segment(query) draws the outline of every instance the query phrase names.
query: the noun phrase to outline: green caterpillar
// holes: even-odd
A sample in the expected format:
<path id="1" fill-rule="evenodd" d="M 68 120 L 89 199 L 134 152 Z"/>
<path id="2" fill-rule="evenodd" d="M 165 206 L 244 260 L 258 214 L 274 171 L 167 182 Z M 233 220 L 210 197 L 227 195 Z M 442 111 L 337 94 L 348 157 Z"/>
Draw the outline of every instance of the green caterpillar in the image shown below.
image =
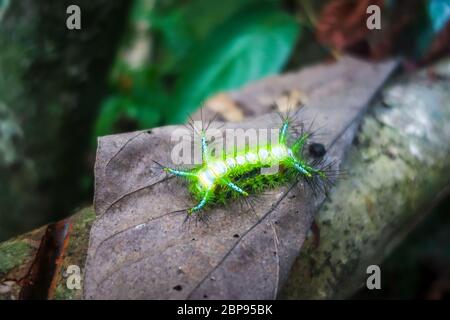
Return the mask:
<path id="1" fill-rule="evenodd" d="M 304 148 L 312 134 L 307 132 L 302 132 L 294 140 L 289 134 L 292 119 L 285 117 L 279 132 L 279 138 L 277 142 L 233 152 L 227 153 L 220 157 L 214 157 L 210 155 L 205 130 L 202 129 L 199 133 L 201 137 L 202 164 L 188 170 L 182 170 L 161 166 L 164 171 L 187 180 L 189 184 L 189 190 L 198 202 L 195 206 L 187 210 L 189 216 L 193 213 L 201 210 L 210 204 L 217 203 L 224 203 L 228 198 L 244 197 L 260 192 L 265 189 L 284 184 L 297 179 L 302 178 L 314 188 L 319 187 L 326 192 L 326 187 L 332 172 L 332 164 L 325 164 L 322 160 L 309 162 L 304 155 Z M 280 169 L 276 174 L 262 174 L 260 169 L 272 167 L 278 164 Z M 293 140 L 291 144 L 287 142 Z"/>

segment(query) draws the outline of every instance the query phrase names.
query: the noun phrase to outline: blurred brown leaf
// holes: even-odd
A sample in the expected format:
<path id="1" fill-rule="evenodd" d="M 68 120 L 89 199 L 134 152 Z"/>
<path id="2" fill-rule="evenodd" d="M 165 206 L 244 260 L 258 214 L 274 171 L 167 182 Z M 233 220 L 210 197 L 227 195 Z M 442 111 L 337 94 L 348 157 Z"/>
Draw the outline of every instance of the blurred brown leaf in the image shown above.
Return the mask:
<path id="1" fill-rule="evenodd" d="M 374 4 L 382 8 L 384 7 L 384 0 L 363 0 L 359 1 L 349 0 L 333 0 L 324 6 L 320 14 L 317 26 L 317 37 L 320 42 L 329 45 L 341 51 L 349 48 L 366 39 L 370 31 L 366 26 L 367 13 L 366 12 L 368 6 Z"/>
<path id="2" fill-rule="evenodd" d="M 384 58 L 397 52 L 399 48 L 405 49 L 411 47 L 415 40 L 414 36 L 410 31 L 420 19 L 420 10 L 423 5 L 423 1 L 419 0 L 399 0 L 386 6 L 384 0 L 363 0 L 359 1 L 349 0 L 333 0 L 324 6 L 319 16 L 316 32 L 316 35 L 319 42 L 336 50 L 350 52 L 367 58 L 378 59 Z M 366 12 L 369 5 L 376 5 L 380 7 L 382 11 L 381 16 L 381 24 L 382 28 L 379 30 L 371 30 L 367 28 L 366 23 L 369 14 Z"/>
<path id="3" fill-rule="evenodd" d="M 442 30 L 437 34 L 429 48 L 422 59 L 419 64 L 424 65 L 432 63 L 438 60 L 446 55 L 450 55 L 450 22 L 449 20 Z"/>

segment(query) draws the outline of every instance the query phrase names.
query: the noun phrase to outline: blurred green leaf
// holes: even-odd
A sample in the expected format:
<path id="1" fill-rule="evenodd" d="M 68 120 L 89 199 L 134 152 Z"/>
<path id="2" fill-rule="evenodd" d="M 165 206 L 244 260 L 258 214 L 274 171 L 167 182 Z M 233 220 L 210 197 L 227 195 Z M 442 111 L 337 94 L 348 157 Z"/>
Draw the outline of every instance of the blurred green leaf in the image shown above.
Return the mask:
<path id="1" fill-rule="evenodd" d="M 428 5 L 428 13 L 431 20 L 434 32 L 439 32 L 450 19 L 450 0 L 429 0 Z"/>
<path id="2" fill-rule="evenodd" d="M 107 134 L 111 132 L 115 122 L 119 119 L 121 113 L 124 112 L 124 108 L 125 104 L 123 103 L 124 98 L 117 96 L 109 96 L 103 103 L 101 107 L 99 116 L 98 116 L 95 128 L 95 136 L 101 136 Z"/>
<path id="3" fill-rule="evenodd" d="M 159 65 L 164 73 L 176 73 L 178 69 L 177 63 L 195 46 L 206 38 L 217 26 L 221 24 L 240 9 L 259 0 L 232 0 L 222 1 L 200 0 L 194 0 L 186 3 L 180 3 L 180 1 L 173 1 L 167 4 L 165 2 L 159 1 L 151 12 L 148 18 L 157 40 L 156 53 L 156 59 L 155 63 Z M 137 2 L 142 2 L 146 0 L 141 0 Z M 270 0 L 276 2 L 279 0 Z"/>
<path id="4" fill-rule="evenodd" d="M 177 83 L 173 101 L 174 105 L 172 109 L 178 110 L 177 114 L 170 119 L 175 122 L 180 122 L 209 96 L 217 92 L 236 88 L 250 81 L 279 72 L 287 61 L 293 49 L 299 34 L 299 26 L 294 18 L 284 12 L 276 5 L 269 3 L 261 3 L 244 8 L 221 25 L 197 48 L 192 51 L 184 61 L 180 78 Z"/>
<path id="5" fill-rule="evenodd" d="M 159 124 L 161 116 L 161 111 L 156 108 L 152 108 L 151 104 L 146 105 L 136 104 L 130 97 L 119 95 L 111 96 L 102 104 L 95 128 L 95 136 L 101 136 L 119 131 L 133 130 L 137 128 L 146 128 L 153 127 Z M 123 125 L 123 129 L 119 127 Z M 129 123 L 133 124 L 130 127 Z"/>
<path id="6" fill-rule="evenodd" d="M 289 57 L 298 35 L 299 28 L 294 18 L 287 14 L 278 6 L 280 0 L 271 0 L 263 2 L 256 0 L 233 0 L 218 2 L 207 0 L 194 0 L 186 3 L 180 0 L 158 1 L 138 0 L 132 15 L 133 23 L 149 22 L 155 40 L 152 45 L 151 63 L 139 68 L 131 68 L 126 61 L 119 57 L 111 75 L 112 96 L 104 101 L 95 128 L 95 136 L 119 132 L 152 127 L 169 123 L 180 122 L 201 103 L 204 98 L 217 91 L 235 88 L 249 81 L 271 74 L 279 72 Z"/>
<path id="7" fill-rule="evenodd" d="M 419 15 L 420 19 L 416 22 L 418 26 L 414 33 L 416 44 L 413 53 L 416 59 L 420 59 L 428 51 L 436 36 L 443 28 L 450 18 L 450 0 L 429 0 L 424 3 L 424 9 L 421 15 Z"/>

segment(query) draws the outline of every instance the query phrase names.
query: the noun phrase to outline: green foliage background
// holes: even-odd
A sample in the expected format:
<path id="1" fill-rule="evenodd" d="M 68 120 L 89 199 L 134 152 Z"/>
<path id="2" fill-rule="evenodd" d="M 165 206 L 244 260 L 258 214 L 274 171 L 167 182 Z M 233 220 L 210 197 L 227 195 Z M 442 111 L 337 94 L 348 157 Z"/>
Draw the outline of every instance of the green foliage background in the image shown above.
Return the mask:
<path id="1" fill-rule="evenodd" d="M 137 0 L 133 10 L 131 32 L 133 27 L 146 26 L 151 34 L 151 50 L 145 62 L 137 67 L 131 66 L 119 55 L 111 75 L 111 93 L 105 100 L 101 108 L 95 131 L 96 136 L 128 129 L 130 127 L 145 128 L 172 123 L 180 123 L 207 98 L 217 92 L 237 88 L 250 81 L 280 72 L 288 60 L 300 35 L 300 26 L 294 17 L 286 12 L 279 1 L 232 0 L 219 2 L 206 0 L 197 0 L 185 2 L 177 1 L 157 1 L 152 7 L 147 0 Z M 129 39 L 123 47 L 133 46 L 133 39 Z"/>
<path id="2" fill-rule="evenodd" d="M 318 12 L 312 12 L 329 1 L 296 0 L 292 2 L 300 11 L 288 7 L 288 1 L 276 0 L 233 0 L 221 1 L 199 0 L 134 0 L 128 31 L 124 38 L 121 50 L 112 69 L 110 79 L 110 92 L 101 105 L 93 136 L 95 137 L 107 134 L 182 122 L 209 97 L 215 93 L 238 88 L 247 83 L 282 71 L 292 59 L 298 64 L 318 60 L 327 49 L 316 45 L 311 54 L 308 46 L 315 41 L 313 36 L 315 27 L 310 17 L 317 16 Z M 416 55 L 421 55 L 429 46 L 435 34 L 441 30 L 450 17 L 450 0 L 425 0 L 424 22 L 417 31 Z M 137 49 L 140 43 L 149 51 L 143 60 L 136 64 L 125 57 Z M 392 5 L 391 1 L 386 1 L 387 9 Z"/>

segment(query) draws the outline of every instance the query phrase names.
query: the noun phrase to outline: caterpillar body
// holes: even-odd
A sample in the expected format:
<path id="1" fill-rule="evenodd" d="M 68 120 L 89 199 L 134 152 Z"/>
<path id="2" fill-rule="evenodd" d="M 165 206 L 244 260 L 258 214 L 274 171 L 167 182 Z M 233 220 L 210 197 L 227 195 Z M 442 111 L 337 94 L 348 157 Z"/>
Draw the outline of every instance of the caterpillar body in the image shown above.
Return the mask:
<path id="1" fill-rule="evenodd" d="M 296 137 L 291 136 L 290 129 L 293 124 L 290 117 L 284 117 L 279 133 L 278 141 L 230 153 L 226 153 L 219 157 L 210 156 L 205 129 L 199 132 L 201 140 L 202 164 L 188 170 L 183 170 L 160 165 L 165 172 L 186 179 L 191 193 L 197 201 L 196 205 L 187 210 L 188 216 L 203 209 L 212 203 L 224 203 L 229 198 L 246 197 L 252 194 L 256 194 L 266 189 L 285 184 L 293 180 L 303 179 L 315 189 L 327 190 L 328 185 L 333 182 L 328 178 L 335 172 L 332 168 L 333 164 L 327 164 L 322 160 L 309 161 L 305 155 L 304 149 L 313 133 L 303 132 Z M 279 169 L 275 174 L 261 174 L 261 168 L 268 168 L 278 165 Z"/>

